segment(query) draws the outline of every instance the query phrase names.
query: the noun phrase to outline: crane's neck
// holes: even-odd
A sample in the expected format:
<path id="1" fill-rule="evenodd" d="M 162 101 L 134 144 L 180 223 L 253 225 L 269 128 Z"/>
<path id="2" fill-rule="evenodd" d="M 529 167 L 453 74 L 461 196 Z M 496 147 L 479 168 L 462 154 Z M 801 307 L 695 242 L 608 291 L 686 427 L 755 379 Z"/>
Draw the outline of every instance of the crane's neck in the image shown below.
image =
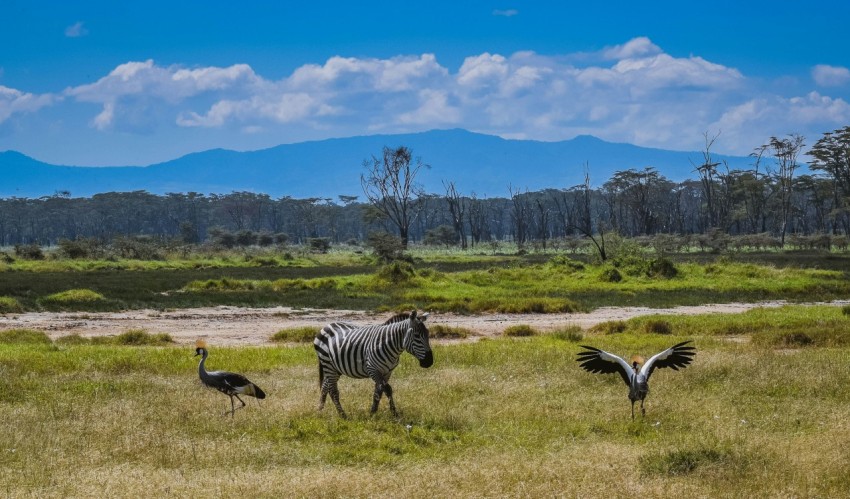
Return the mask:
<path id="1" fill-rule="evenodd" d="M 207 374 L 205 367 L 205 362 L 208 356 L 208 353 L 206 349 L 202 349 L 201 352 L 202 358 L 199 364 L 199 374 L 201 378 L 204 378 Z"/>

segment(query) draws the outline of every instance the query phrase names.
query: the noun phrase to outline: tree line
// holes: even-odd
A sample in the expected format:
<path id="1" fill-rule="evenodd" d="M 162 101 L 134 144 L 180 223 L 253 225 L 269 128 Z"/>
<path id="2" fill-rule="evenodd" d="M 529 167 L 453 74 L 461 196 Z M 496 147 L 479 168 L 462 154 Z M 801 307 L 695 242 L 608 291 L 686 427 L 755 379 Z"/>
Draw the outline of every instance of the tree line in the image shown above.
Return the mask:
<path id="1" fill-rule="evenodd" d="M 15 197 L 0 199 L 0 246 L 31 244 L 47 245 L 87 238 L 105 241 L 138 236 L 176 241 L 183 244 L 214 243 L 224 246 L 303 244 L 322 239 L 329 244 L 361 243 L 376 231 L 397 235 L 405 247 L 409 240 L 465 248 L 495 241 L 512 241 L 519 245 L 545 246 L 562 238 L 579 237 L 590 240 L 604 258 L 606 236 L 695 235 L 717 234 L 742 235 L 768 234 L 784 245 L 788 235 L 850 235 L 850 126 L 824 134 L 807 152 L 803 136 L 774 137 L 753 152 L 750 168 L 732 169 L 722 161 L 715 161 L 711 150 L 717 138 L 706 133 L 702 159 L 693 163 L 694 178 L 674 183 L 653 167 L 622 170 L 595 186 L 591 165 L 586 165 L 585 181 L 581 185 L 556 187 L 533 192 L 506 185 L 506 197 L 480 198 L 474 192 L 460 193 L 450 179 L 443 180 L 444 192 L 425 193 L 416 181 L 428 166 L 407 147 L 389 148 L 363 162 L 362 186 L 365 199 L 354 196 L 297 199 L 289 197 L 273 198 L 263 193 L 233 192 L 228 194 L 176 193 L 157 195 L 143 191 L 106 193 L 78 199 L 65 192 L 35 199 Z M 803 153 L 811 157 L 807 173 L 799 175 Z"/>

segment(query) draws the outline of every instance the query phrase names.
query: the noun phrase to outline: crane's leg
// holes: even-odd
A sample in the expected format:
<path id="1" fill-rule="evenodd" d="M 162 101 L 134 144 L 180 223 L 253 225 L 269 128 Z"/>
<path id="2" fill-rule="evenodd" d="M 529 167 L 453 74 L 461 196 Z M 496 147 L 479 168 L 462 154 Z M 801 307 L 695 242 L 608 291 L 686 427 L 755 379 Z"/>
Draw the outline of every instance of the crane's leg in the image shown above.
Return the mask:
<path id="1" fill-rule="evenodd" d="M 634 408 L 635 400 L 631 400 L 631 415 L 633 421 L 635 417 Z"/>
<path id="2" fill-rule="evenodd" d="M 233 401 L 234 396 L 232 395 L 233 394 L 229 395 L 231 403 L 232 410 L 230 411 L 229 411 L 232 417 L 234 416 L 235 412 L 234 399 Z M 225 415 L 228 414 L 228 410 L 224 412 Z"/>
<path id="3" fill-rule="evenodd" d="M 240 401 L 241 405 L 240 409 L 246 406 L 246 403 L 237 395 L 239 394 L 234 394 L 235 397 Z"/>
<path id="4" fill-rule="evenodd" d="M 644 401 L 645 400 L 641 399 L 641 404 L 640 409 L 641 407 L 641 413 L 644 418 L 645 416 L 645 414 Z"/>

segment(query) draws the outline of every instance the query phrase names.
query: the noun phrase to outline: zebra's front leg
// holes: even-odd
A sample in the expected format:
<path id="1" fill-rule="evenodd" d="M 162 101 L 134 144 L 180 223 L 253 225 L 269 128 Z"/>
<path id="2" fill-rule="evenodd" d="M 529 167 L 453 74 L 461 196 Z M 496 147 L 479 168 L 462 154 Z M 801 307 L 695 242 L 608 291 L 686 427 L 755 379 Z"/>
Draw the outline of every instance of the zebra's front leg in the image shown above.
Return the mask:
<path id="1" fill-rule="evenodd" d="M 392 413 L 395 417 L 399 417 L 394 401 L 393 394 L 393 390 L 391 386 L 387 381 L 384 385 L 384 392 L 387 396 L 389 402 L 389 406 Z"/>

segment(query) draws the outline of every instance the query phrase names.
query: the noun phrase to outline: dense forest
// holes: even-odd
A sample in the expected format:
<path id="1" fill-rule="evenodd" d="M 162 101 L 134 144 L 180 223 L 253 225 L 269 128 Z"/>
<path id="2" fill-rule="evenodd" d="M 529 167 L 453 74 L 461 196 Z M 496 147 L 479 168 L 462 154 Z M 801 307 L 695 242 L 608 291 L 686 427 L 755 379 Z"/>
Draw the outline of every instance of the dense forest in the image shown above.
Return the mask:
<path id="1" fill-rule="evenodd" d="M 445 192 L 429 193 L 416 189 L 416 174 L 428 174 L 404 147 L 364 162 L 363 198 L 351 196 L 301 199 L 286 197 L 275 199 L 262 193 L 234 192 L 227 194 L 174 193 L 158 196 L 143 191 L 106 193 L 78 199 L 66 192 L 36 199 L 18 198 L 0 199 L 0 246 L 35 244 L 54 245 L 67 240 L 92 239 L 104 242 L 141 237 L 188 244 L 209 242 L 226 246 L 302 243 L 321 238 L 331 244 L 363 242 L 371 233 L 384 231 L 396 234 L 405 226 L 404 240 L 467 247 L 495 241 L 512 241 L 518 244 L 543 246 L 575 236 L 597 240 L 613 233 L 628 237 L 666 234 L 683 236 L 719 234 L 740 235 L 765 235 L 782 246 L 788 237 L 821 235 L 846 237 L 850 231 L 850 126 L 823 135 L 808 151 L 801 135 L 774 138 L 754 151 L 750 169 L 734 170 L 712 158 L 711 148 L 716 138 L 707 135 L 702 164 L 694 164 L 694 178 L 674 183 L 653 168 L 620 170 L 608 179 L 595 179 L 589 166 L 584 184 L 529 192 L 506 185 L 506 197 L 481 198 L 472 193 L 459 193 L 450 179 L 444 179 Z M 388 175 L 409 184 L 406 192 L 375 189 Z M 392 213 L 400 205 L 405 209 L 403 225 Z M 394 170 L 397 152 L 404 152 L 401 170 Z M 799 160 L 803 153 L 811 156 L 807 170 Z"/>

